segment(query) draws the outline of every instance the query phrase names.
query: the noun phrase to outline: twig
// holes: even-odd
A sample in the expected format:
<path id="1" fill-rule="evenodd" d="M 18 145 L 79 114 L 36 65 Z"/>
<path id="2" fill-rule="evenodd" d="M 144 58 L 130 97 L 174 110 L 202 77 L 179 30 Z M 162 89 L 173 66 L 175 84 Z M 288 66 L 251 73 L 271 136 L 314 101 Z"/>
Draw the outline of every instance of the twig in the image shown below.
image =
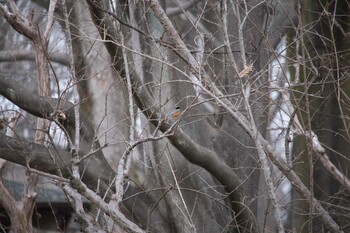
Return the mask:
<path id="1" fill-rule="evenodd" d="M 222 14 L 223 26 L 224 38 L 226 49 L 228 55 L 229 61 L 233 67 L 234 70 L 238 75 L 239 71 L 239 70 L 234 58 L 231 47 L 230 43 L 230 39 L 228 34 L 228 30 L 227 17 L 228 17 L 227 12 L 227 1 L 222 1 Z"/>
<path id="2" fill-rule="evenodd" d="M 46 26 L 45 31 L 43 36 L 43 40 L 45 41 L 49 41 L 50 33 L 51 33 L 54 21 L 54 15 L 56 7 L 57 1 L 58 0 L 51 0 L 50 3 L 48 13 L 48 17 Z"/>
<path id="3" fill-rule="evenodd" d="M 99 196 L 94 192 L 87 188 L 86 186 L 81 180 L 73 179 L 71 182 L 72 187 L 85 197 L 95 205 L 97 206 L 116 222 L 120 224 L 123 228 L 132 232 L 143 233 L 144 233 L 144 231 L 134 223 L 125 217 L 123 213 L 121 213 L 118 204 L 116 204 L 112 201 L 108 204 Z"/>
<path id="4" fill-rule="evenodd" d="M 251 136 L 255 143 L 257 149 L 259 160 L 264 176 L 268 189 L 270 200 L 274 209 L 274 217 L 277 223 L 278 233 L 285 233 L 284 225 L 282 217 L 282 212 L 281 207 L 278 201 L 272 177 L 267 155 L 259 139 L 258 138 L 259 132 L 256 126 L 252 112 L 249 102 L 250 90 L 250 84 L 249 82 L 245 85 L 242 84 L 242 93 L 244 100 L 244 104 L 247 111 L 250 122 L 250 127 L 252 131 L 256 136 L 252 135 Z"/>
<path id="5" fill-rule="evenodd" d="M 129 110 L 131 125 L 130 123 L 129 134 L 130 136 L 129 141 L 132 145 L 135 140 L 135 120 L 133 95 L 132 84 L 130 80 L 130 76 L 128 62 L 124 45 L 124 39 L 122 34 L 119 30 L 119 35 L 121 39 L 122 50 L 123 58 L 125 66 L 126 84 L 127 85 L 128 95 Z M 123 183 L 125 177 L 129 172 L 130 169 L 133 150 L 129 150 L 128 149 L 129 153 L 124 153 L 119 162 L 117 170 L 115 185 L 116 192 L 115 196 L 117 204 L 121 203 L 124 192 Z"/>

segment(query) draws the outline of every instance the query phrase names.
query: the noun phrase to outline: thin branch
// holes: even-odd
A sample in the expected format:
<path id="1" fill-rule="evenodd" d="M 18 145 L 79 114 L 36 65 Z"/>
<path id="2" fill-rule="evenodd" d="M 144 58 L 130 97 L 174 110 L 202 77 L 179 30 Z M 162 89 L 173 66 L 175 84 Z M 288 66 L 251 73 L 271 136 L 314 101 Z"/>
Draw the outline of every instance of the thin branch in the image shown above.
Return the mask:
<path id="1" fill-rule="evenodd" d="M 312 199 L 316 210 L 319 212 L 325 224 L 335 232 L 340 232 L 339 227 L 324 209 L 320 203 L 313 197 L 308 189 L 304 185 L 300 179 L 277 154 L 259 132 L 256 134 L 250 127 L 250 123 L 236 108 L 229 100 L 225 98 L 221 91 L 215 85 L 204 71 L 200 72 L 200 67 L 198 63 L 191 54 L 166 15 L 164 11 L 156 0 L 150 0 L 149 3 L 151 9 L 169 36 L 178 52 L 186 61 L 189 66 L 190 72 L 199 78 L 200 73 L 206 82 L 206 87 L 200 86 L 204 92 L 216 100 L 218 104 L 224 107 L 231 115 L 236 122 L 253 138 L 259 140 L 266 153 L 271 160 L 291 182 L 302 195 L 308 199 Z M 221 177 L 224 174 L 231 178 L 237 176 L 230 168 L 226 167 L 225 163 L 220 161 L 218 156 L 214 153 L 206 148 L 200 147 L 190 138 L 179 129 L 169 139 L 175 147 L 177 147 L 189 161 L 206 169 L 213 175 L 225 186 L 227 190 L 233 190 L 240 185 L 236 183 L 237 179 L 231 184 L 232 180 L 228 183 L 226 177 Z M 144 97 L 138 104 L 141 109 L 145 109 L 145 114 L 157 123 L 158 115 L 148 111 L 151 104 L 152 99 L 144 88 L 137 86 L 135 95 Z M 169 126 L 162 123 L 160 129 L 164 132 Z M 104 21 L 100 19 L 94 23 L 100 26 Z M 100 10 L 91 5 L 91 10 L 94 12 Z M 114 44 L 114 48 L 110 52 L 116 51 L 118 46 Z M 110 23 L 109 26 L 104 25 L 104 28 L 114 27 Z M 118 68 L 122 68 L 124 64 L 118 64 Z M 199 157 L 195 156 L 199 152 L 195 150 L 200 150 Z M 235 200 L 242 200 L 238 195 Z M 247 214 L 245 220 L 250 219 Z M 103 36 L 105 31 L 100 32 Z M 221 168 L 216 167 L 219 163 Z M 222 169 L 219 173 L 217 169 Z M 116 56 L 113 52 L 112 56 Z M 137 84 L 135 79 L 135 84 Z"/>
<path id="2" fill-rule="evenodd" d="M 0 94 L 24 110 L 30 113 L 35 116 L 46 119 L 51 119 L 57 118 L 62 125 L 69 133 L 71 138 L 74 138 L 75 132 L 75 124 L 74 105 L 67 101 L 64 101 L 60 99 L 40 96 L 36 95 L 29 91 L 11 78 L 5 77 L 0 77 Z M 84 139 L 86 144 L 91 147 L 91 144 L 94 143 L 96 148 L 99 148 L 99 143 L 95 139 L 95 133 L 93 128 L 91 124 L 87 118 L 84 114 L 80 113 L 81 117 L 81 121 L 80 132 Z M 28 96 L 32 97 L 29 100 Z"/>
<path id="3" fill-rule="evenodd" d="M 24 166 L 28 166 L 39 171 L 59 176 L 57 168 L 61 171 L 63 176 L 66 178 L 71 178 L 71 172 L 70 168 L 71 164 L 71 155 L 68 151 L 44 147 L 35 143 L 30 143 L 22 141 L 0 134 L 0 158 Z M 98 181 L 100 178 L 100 193 L 103 193 L 108 190 L 109 182 L 114 176 L 114 172 L 107 163 L 97 159 L 98 156 L 92 156 L 89 163 L 82 163 L 80 166 L 81 171 L 85 170 L 84 176 L 82 178 L 91 189 L 96 190 Z M 51 152 L 53 158 L 47 155 Z"/>
<path id="4" fill-rule="evenodd" d="M 74 107 L 71 103 L 60 100 L 54 98 L 39 96 L 32 93 L 10 78 L 2 77 L 0 80 L 0 93 L 6 98 L 14 103 L 21 108 L 38 117 L 46 119 L 57 119 L 62 127 L 74 138 L 75 132 L 75 118 Z M 84 114 L 80 113 L 81 122 L 80 127 L 80 131 L 83 143 L 82 146 L 82 151 L 87 154 L 91 147 L 91 143 L 95 145 L 91 148 L 100 148 L 99 143 L 95 139 L 95 134 L 92 125 Z M 96 178 L 100 177 L 100 171 L 94 170 L 96 165 L 103 166 L 110 168 L 103 155 L 101 150 L 96 150 L 94 155 L 90 157 L 89 161 L 83 161 L 80 166 L 81 168 L 86 166 L 92 168 L 92 170 L 87 169 L 88 174 L 84 173 L 83 180 L 86 180 L 86 176 L 95 175 L 96 186 L 97 184 Z M 72 164 L 69 162 L 65 161 L 65 164 Z M 37 164 L 42 164 L 39 159 Z M 53 167 L 55 175 L 56 168 Z M 111 173 L 107 176 L 110 177 Z M 28 98 L 29 95 L 32 98 Z M 111 171 L 107 169 L 106 171 Z M 106 177 L 107 180 L 110 180 Z M 67 168 L 65 168 L 66 172 Z"/>
<path id="5" fill-rule="evenodd" d="M 21 12 L 13 1 L 8 1 L 9 6 L 10 4 L 10 10 L 7 6 L 0 3 L 0 12 L 11 25 L 14 29 L 20 33 L 33 40 L 37 38 L 38 34 L 36 29 Z"/>
<path id="6" fill-rule="evenodd" d="M 324 167 L 328 172 L 330 174 L 342 185 L 347 189 L 350 194 L 350 181 L 347 176 L 336 167 L 330 160 L 328 156 L 325 152 L 325 150 L 321 145 L 317 138 L 313 136 L 313 147 L 315 154 L 315 159 L 319 158 L 321 162 Z"/>
<path id="7" fill-rule="evenodd" d="M 96 232 L 100 232 L 102 233 L 106 231 L 103 231 L 101 226 L 96 226 L 96 222 L 95 222 L 93 217 L 89 212 L 85 211 L 83 207 L 82 196 L 76 192 L 73 188 L 72 188 L 67 184 L 65 183 L 61 185 L 61 187 L 69 201 L 74 204 L 72 205 L 77 216 L 83 223 L 79 225 L 81 225 L 84 232 L 92 233 Z"/>
<path id="8" fill-rule="evenodd" d="M 6 50 L 0 51 L 0 62 L 4 62 L 23 61 L 34 61 L 35 59 L 34 51 L 26 49 L 28 50 Z M 50 53 L 49 55 L 49 59 L 50 61 L 58 63 L 65 66 L 69 66 L 69 62 L 66 57 L 67 57 L 67 55 L 63 53 L 56 52 L 54 53 Z"/>
<path id="9" fill-rule="evenodd" d="M 201 66 L 200 68 L 199 64 L 192 55 L 187 48 L 187 47 L 170 20 L 157 0 L 149 0 L 148 3 L 155 16 L 163 27 L 167 33 L 170 39 L 174 45 L 175 51 L 186 61 L 189 66 L 191 73 L 195 75 L 197 79 L 201 79 L 199 77 L 202 73 L 200 72 Z M 203 72 L 203 76 L 204 75 L 207 76 L 207 74 Z M 206 77 L 204 78 L 207 80 L 210 78 Z"/>
<path id="10" fill-rule="evenodd" d="M 223 5 L 222 14 L 223 25 L 224 39 L 227 53 L 228 53 L 229 62 L 233 67 L 234 70 L 238 75 L 239 71 L 239 70 L 234 57 L 231 49 L 230 40 L 228 35 L 228 31 L 227 16 L 228 18 L 227 9 L 227 1 L 223 1 L 222 4 Z M 239 18 L 241 16 L 236 16 L 236 18 Z M 242 50 L 241 52 L 243 52 Z M 244 64 L 245 66 L 245 63 Z"/>
<path id="11" fill-rule="evenodd" d="M 0 158 L 24 166 L 29 166 L 31 171 L 42 175 L 42 173 L 51 174 L 50 177 L 59 181 L 60 182 L 67 182 L 67 178 L 71 178 L 71 153 L 67 151 L 54 148 L 48 148 L 38 144 L 25 142 L 0 134 Z M 102 196 L 106 196 L 102 199 L 108 202 L 111 198 L 111 190 L 110 183 L 115 175 L 115 173 L 107 163 L 95 158 L 99 156 L 92 156 L 89 163 L 82 163 L 79 170 L 84 171 L 84 176 L 82 176 L 82 180 L 86 185 L 84 189 L 90 188 L 92 190 L 86 192 L 91 193 L 95 192 L 100 194 Z M 133 209 L 136 202 L 141 209 L 137 211 L 135 209 L 133 214 L 139 219 L 145 218 L 145 211 L 156 203 L 150 196 L 139 188 L 129 187 L 127 194 L 123 195 L 128 200 L 121 203 L 128 209 Z M 159 210 L 155 209 L 152 214 L 158 216 L 158 219 L 166 220 L 163 215 L 159 213 Z M 109 213 L 115 208 L 110 208 Z M 65 178 L 60 178 L 62 174 Z M 5 202 L 13 206 L 10 202 Z M 52 156 L 47 155 L 51 152 Z M 96 202 L 100 202 L 99 198 Z M 106 203 L 102 205 L 106 207 Z M 97 194 L 93 193 L 95 197 Z"/>
<path id="12" fill-rule="evenodd" d="M 231 115 L 236 122 L 249 134 L 251 138 L 255 138 L 259 140 L 269 158 L 288 179 L 291 183 L 301 195 L 311 201 L 314 207 L 321 216 L 326 226 L 336 232 L 341 232 L 341 231 L 337 223 L 332 219 L 328 213 L 322 206 L 318 200 L 316 200 L 308 188 L 304 185 L 300 179 L 277 154 L 265 139 L 259 132 L 255 132 L 251 129 L 250 124 L 247 120 L 236 108 L 230 101 L 229 99 L 224 98 L 220 99 L 223 95 L 221 91 L 216 87 L 214 83 L 210 82 L 210 78 L 203 72 L 202 72 L 204 79 L 208 82 L 207 87 L 209 88 L 202 87 L 202 90 L 216 100 L 218 104 L 225 108 Z M 190 71 L 197 76 L 199 73 L 200 68 L 195 60 L 187 49 L 187 48 L 169 19 L 165 14 L 158 1 L 156 0 L 149 0 L 150 7 L 172 40 L 175 47 L 182 56 L 187 59 L 187 63 L 190 67 Z"/>
<path id="13" fill-rule="evenodd" d="M 191 214 L 189 210 L 188 203 L 187 205 L 183 195 L 183 192 L 180 187 L 179 184 L 178 180 L 175 173 L 175 170 L 171 162 L 171 159 L 167 152 L 166 153 L 168 165 L 170 167 L 173 178 L 175 183 L 175 187 L 178 192 L 179 197 L 181 201 L 181 203 L 181 204 L 177 202 L 180 202 L 180 201 L 174 201 L 175 207 L 176 205 L 180 212 L 184 217 L 185 218 L 183 218 L 188 226 L 189 230 L 194 233 L 198 232 L 197 231 L 196 226 L 193 221 L 191 217 Z"/>
<path id="14" fill-rule="evenodd" d="M 240 5 L 238 2 L 234 3 L 231 0 L 232 9 L 234 9 L 233 11 L 235 14 L 237 22 L 238 33 L 238 37 L 240 49 L 240 52 L 243 65 L 244 68 L 247 67 L 246 54 L 245 52 L 244 39 L 243 33 L 244 23 L 241 22 L 241 17 L 240 10 L 239 10 L 241 6 Z M 246 4 L 245 5 L 246 7 Z"/>
<path id="15" fill-rule="evenodd" d="M 136 122 L 134 111 L 134 104 L 133 97 L 132 84 L 130 79 L 130 75 L 129 68 L 126 51 L 124 47 L 124 39 L 122 34 L 119 30 L 119 35 L 121 39 L 122 47 L 122 51 L 125 68 L 126 82 L 128 93 L 128 100 L 130 119 L 131 122 L 129 130 L 129 144 L 133 144 L 135 140 L 135 120 Z M 123 184 L 125 176 L 128 174 L 130 169 L 132 156 L 133 154 L 133 150 L 129 150 L 129 153 L 124 153 L 120 160 L 118 164 L 117 174 L 115 183 L 116 193 L 116 202 L 119 204 L 122 200 L 123 195 L 124 193 Z"/>
<path id="16" fill-rule="evenodd" d="M 259 140 L 265 152 L 271 161 L 286 177 L 290 182 L 296 189 L 305 199 L 312 200 L 313 207 L 321 217 L 326 226 L 330 229 L 335 232 L 342 232 L 340 229 L 338 224 L 332 219 L 327 211 L 323 207 L 319 201 L 312 195 L 310 191 L 303 183 L 300 178 L 284 160 L 280 158 L 279 154 L 275 151 L 269 143 L 259 132 L 255 133 L 250 127 L 245 117 L 237 110 L 235 106 L 230 103 L 225 101 L 225 98 L 219 98 L 211 92 L 203 87 L 202 86 L 202 90 L 211 97 L 220 105 L 228 111 L 231 116 L 252 138 L 256 138 L 256 140 Z"/>
<path id="17" fill-rule="evenodd" d="M 48 17 L 44 34 L 43 35 L 43 40 L 45 41 L 49 41 L 49 39 L 52 29 L 54 21 L 54 15 L 57 2 L 57 0 L 51 0 L 50 3 L 48 12 L 47 17 Z"/>
<path id="18" fill-rule="evenodd" d="M 320 159 L 321 162 L 323 166 L 328 172 L 335 179 L 342 185 L 350 192 L 350 181 L 345 174 L 340 171 L 330 160 L 327 154 L 325 149 L 322 145 L 317 136 L 313 131 L 305 133 L 306 132 L 302 127 L 297 115 L 295 115 L 295 111 L 290 101 L 286 99 L 286 103 L 288 107 L 289 112 L 293 113 L 291 123 L 293 130 L 293 132 L 297 135 L 302 135 L 306 137 L 311 141 L 312 141 L 312 147 L 314 159 Z"/>
<path id="19" fill-rule="evenodd" d="M 174 16 L 183 12 L 189 9 L 196 4 L 199 4 L 200 1 L 196 0 L 188 0 L 184 2 L 183 2 L 177 7 L 169 7 L 166 12 L 169 17 Z"/>
<path id="20" fill-rule="evenodd" d="M 274 209 L 274 217 L 277 223 L 278 232 L 281 233 L 285 232 L 284 225 L 282 218 L 282 210 L 277 198 L 271 174 L 271 170 L 269 164 L 268 158 L 264 149 L 261 143 L 257 137 L 251 136 L 255 143 L 257 149 L 259 160 L 262 170 L 268 189 L 270 200 Z M 249 103 L 250 89 L 250 82 L 245 85 L 242 84 L 242 93 L 244 100 L 244 104 L 247 111 L 248 117 L 252 131 L 256 135 L 260 134 L 255 123 L 251 107 Z"/>
<path id="21" fill-rule="evenodd" d="M 114 204 L 113 201 L 109 204 L 108 204 L 99 196 L 94 192 L 87 188 L 85 184 L 80 181 L 82 180 L 77 179 L 73 179 L 71 183 L 72 187 L 74 188 L 81 194 L 94 204 L 100 208 L 110 217 L 116 222 L 120 224 L 123 228 L 129 231 L 134 232 L 143 233 L 144 231 L 134 223 L 125 217 L 120 211 L 119 206 Z"/>

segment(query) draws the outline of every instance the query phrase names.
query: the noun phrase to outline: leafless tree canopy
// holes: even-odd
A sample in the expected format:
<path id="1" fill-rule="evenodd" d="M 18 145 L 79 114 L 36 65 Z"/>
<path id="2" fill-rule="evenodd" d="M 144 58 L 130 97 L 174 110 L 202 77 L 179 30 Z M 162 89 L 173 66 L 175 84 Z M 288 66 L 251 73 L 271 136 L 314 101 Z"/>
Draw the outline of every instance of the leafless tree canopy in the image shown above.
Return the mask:
<path id="1" fill-rule="evenodd" d="M 346 1 L 330 0 L 231 0 L 227 1 L 179 0 L 100 1 L 96 0 L 43 0 L 21 1 L 5 0 L 0 2 L 0 167 L 2 178 L 0 185 L 0 224 L 2 232 L 32 232 L 50 230 L 61 232 L 209 232 L 350 232 L 350 182 L 348 178 L 350 142 L 350 113 L 348 57 L 350 4 Z"/>

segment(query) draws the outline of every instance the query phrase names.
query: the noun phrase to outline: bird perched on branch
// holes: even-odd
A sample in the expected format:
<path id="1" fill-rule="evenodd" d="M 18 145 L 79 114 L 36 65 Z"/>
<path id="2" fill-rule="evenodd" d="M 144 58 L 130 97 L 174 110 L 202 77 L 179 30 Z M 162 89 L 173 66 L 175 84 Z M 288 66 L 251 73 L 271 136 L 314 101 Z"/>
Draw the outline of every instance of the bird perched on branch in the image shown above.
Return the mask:
<path id="1" fill-rule="evenodd" d="M 180 118 L 181 114 L 181 111 L 179 106 L 176 106 L 171 112 L 169 116 L 171 116 L 168 118 L 172 119 L 176 119 Z"/>

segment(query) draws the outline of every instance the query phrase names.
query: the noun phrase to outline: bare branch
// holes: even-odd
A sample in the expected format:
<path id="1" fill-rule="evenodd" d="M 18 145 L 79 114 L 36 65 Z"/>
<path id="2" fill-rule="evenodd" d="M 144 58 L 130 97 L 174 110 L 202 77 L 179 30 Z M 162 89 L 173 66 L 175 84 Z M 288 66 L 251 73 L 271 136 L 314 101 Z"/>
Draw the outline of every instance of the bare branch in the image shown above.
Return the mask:
<path id="1" fill-rule="evenodd" d="M 210 91 L 203 87 L 201 88 L 209 95 L 213 98 L 230 113 L 235 121 L 249 134 L 251 138 L 255 138 L 260 141 L 266 153 L 271 160 L 291 182 L 296 189 L 306 198 L 312 201 L 316 210 L 320 213 L 323 220 L 326 225 L 335 232 L 341 232 L 339 227 L 322 206 L 313 196 L 300 179 L 287 165 L 284 161 L 280 159 L 278 155 L 260 133 L 252 130 L 249 123 L 246 119 L 227 98 L 220 98 L 224 95 L 218 89 L 203 72 L 204 79 L 207 80 Z M 194 75 L 198 75 L 200 68 L 195 60 L 189 52 L 170 21 L 166 16 L 163 10 L 157 0 L 149 0 L 150 6 L 159 21 L 163 26 L 165 30 L 169 35 L 178 51 L 183 57 L 187 59 L 191 71 Z"/>
<path id="2" fill-rule="evenodd" d="M 1 51 L 0 52 L 0 62 L 22 61 L 33 61 L 35 60 L 35 56 L 33 51 L 31 50 L 3 50 Z M 56 53 L 49 54 L 49 59 L 50 61 L 58 63 L 62 65 L 67 66 L 69 65 L 66 54 L 62 53 L 54 52 Z"/>
<path id="3" fill-rule="evenodd" d="M 191 137 L 184 133 L 181 129 L 177 129 L 172 136 L 168 137 L 170 141 L 186 158 L 190 162 L 202 167 L 220 181 L 230 195 L 232 201 L 233 209 L 238 213 L 242 213 L 237 216 L 239 223 L 245 223 L 253 229 L 257 229 L 253 220 L 250 212 L 246 210 L 246 206 L 242 205 L 244 196 L 241 190 L 242 183 L 235 172 L 214 152 L 194 142 Z M 137 105 L 150 120 L 154 125 L 159 126 L 162 132 L 167 132 L 173 125 L 161 120 L 165 115 L 158 112 L 160 110 L 153 107 L 153 101 L 147 89 L 135 76 L 131 76 Z M 91 13 L 94 17 L 94 21 L 100 32 L 101 37 L 110 39 L 116 42 L 113 43 L 107 40 L 105 44 L 110 55 L 114 61 L 116 55 L 123 55 L 119 53 L 120 49 L 117 39 L 108 34 L 115 31 L 114 26 L 103 13 L 99 7 L 89 1 Z M 197 76 L 200 72 L 199 65 L 189 52 L 174 28 L 170 35 L 175 37 L 173 39 L 176 44 L 177 51 L 182 54 L 184 58 L 188 58 L 191 65 L 191 69 Z M 168 23 L 171 23 L 157 2 L 152 1 L 152 8 L 164 21 L 165 27 L 169 27 Z M 118 58 L 118 62 L 114 63 L 117 70 L 119 70 L 122 77 L 125 77 L 123 60 Z"/>
<path id="4" fill-rule="evenodd" d="M 73 179 L 72 181 L 72 185 L 76 190 L 93 203 L 100 208 L 110 217 L 115 221 L 119 223 L 125 229 L 129 230 L 133 232 L 140 232 L 140 233 L 144 232 L 143 230 L 134 223 L 128 219 L 121 213 L 119 208 L 119 204 L 115 205 L 112 201 L 110 204 L 105 203 L 103 199 L 101 199 L 98 195 L 87 188 L 85 184 L 80 181 L 82 180 L 77 179 Z"/>
<path id="5" fill-rule="evenodd" d="M 43 35 L 43 40 L 45 41 L 49 41 L 49 39 L 52 29 L 54 21 L 54 15 L 57 2 L 57 0 L 51 0 L 50 3 L 48 13 L 48 18 L 44 34 Z"/>
<path id="6" fill-rule="evenodd" d="M 52 98 L 39 96 L 29 92 L 29 91 L 19 85 L 19 84 L 8 78 L 0 78 L 0 94 L 7 98 L 23 109 L 38 117 L 46 119 L 52 119 L 56 118 L 61 124 L 68 131 L 70 135 L 74 137 L 75 127 L 75 120 L 74 107 L 71 103 Z M 84 160 L 80 166 L 81 168 L 87 166 L 93 169 L 84 175 L 90 176 L 89 172 L 96 173 L 91 175 L 95 177 L 95 185 L 97 185 L 97 179 L 100 175 L 99 170 L 94 170 L 93 166 L 105 166 L 107 169 L 105 180 L 110 180 L 111 174 L 112 174 L 110 168 L 101 151 L 96 149 L 95 155 L 91 155 L 89 162 Z M 80 132 L 82 136 L 82 140 L 84 143 L 82 146 L 82 151 L 87 154 L 91 147 L 91 143 L 94 143 L 96 148 L 99 148 L 99 143 L 95 139 L 95 134 L 91 124 L 84 114 L 81 113 L 81 119 Z M 48 157 L 41 157 L 36 160 L 38 164 L 42 164 L 42 160 L 48 160 Z M 56 168 L 47 165 L 51 172 L 49 173 L 58 174 L 52 169 Z M 70 156 L 66 152 L 59 151 L 68 157 L 65 158 L 70 160 Z M 70 161 L 64 160 L 65 165 L 71 164 Z M 65 168 L 64 169 L 66 175 L 71 172 Z M 25 162 L 24 164 L 19 161 L 16 162 L 25 166 Z M 29 162 L 34 165 L 32 158 Z M 58 116 L 61 114 L 65 116 L 64 118 Z M 6 160 L 10 160 L 12 159 L 6 156 Z M 27 160 L 21 159 L 22 162 Z M 62 168 L 63 164 L 58 167 Z M 31 95 L 31 99 L 27 98 Z M 83 176 L 83 180 L 87 179 Z M 104 190 L 108 190 L 106 186 Z M 59 161 L 59 159 L 54 161 Z"/>
<path id="7" fill-rule="evenodd" d="M 200 1 L 193 0 L 189 0 L 187 1 L 186 1 L 177 7 L 168 8 L 166 13 L 167 13 L 168 16 L 172 16 L 182 13 L 182 12 L 187 10 L 191 8 L 193 5 L 198 4 L 199 4 Z"/>
<path id="8" fill-rule="evenodd" d="M 82 201 L 82 197 L 80 194 L 76 193 L 74 189 L 72 189 L 69 185 L 65 184 L 62 184 L 61 186 L 66 195 L 70 202 L 75 204 L 72 205 L 75 210 L 75 212 L 79 218 L 83 223 L 79 225 L 81 225 L 84 232 L 92 233 L 97 232 L 104 232 L 106 231 L 102 231 L 101 226 L 96 226 L 96 222 L 95 224 L 93 217 L 90 213 L 88 213 L 84 210 Z"/>
<path id="9" fill-rule="evenodd" d="M 26 17 L 22 15 L 21 11 L 17 8 L 16 4 L 12 1 L 10 1 L 10 5 L 11 10 L 6 6 L 0 3 L 0 13 L 2 14 L 15 30 L 29 38 L 33 40 L 37 39 L 38 38 L 38 34 L 36 28 L 30 23 Z"/>
<path id="10" fill-rule="evenodd" d="M 6 98 L 14 103 L 18 106 L 32 114 L 38 117 L 48 119 L 53 119 L 57 118 L 60 123 L 64 126 L 69 133 L 71 138 L 74 138 L 75 132 L 75 126 L 74 105 L 66 101 L 59 99 L 39 96 L 32 93 L 25 88 L 20 85 L 14 80 L 5 76 L 0 79 L 0 93 Z M 91 147 L 91 143 L 95 142 L 95 147 L 98 148 L 99 146 L 98 142 L 95 139 L 95 135 L 94 130 L 91 124 L 87 118 L 82 114 L 80 133 L 85 136 L 84 137 L 87 148 Z M 31 98 L 27 99 L 29 95 Z"/>

